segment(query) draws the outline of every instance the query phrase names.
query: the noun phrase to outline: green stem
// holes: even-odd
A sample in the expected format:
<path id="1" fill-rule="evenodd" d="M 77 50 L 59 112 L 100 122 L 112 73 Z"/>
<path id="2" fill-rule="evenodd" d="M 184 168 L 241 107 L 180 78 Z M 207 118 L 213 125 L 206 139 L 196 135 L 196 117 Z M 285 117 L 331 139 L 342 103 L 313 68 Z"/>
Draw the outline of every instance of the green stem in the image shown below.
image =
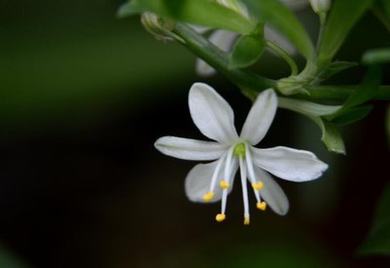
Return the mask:
<path id="1" fill-rule="evenodd" d="M 217 70 L 241 88 L 247 88 L 256 89 L 256 91 L 261 91 L 275 86 L 275 81 L 265 78 L 251 72 L 245 71 L 238 69 L 228 69 L 228 59 L 225 53 L 211 43 L 201 35 L 185 24 L 177 23 L 174 33 L 184 40 L 183 46 L 184 45 L 196 55 L 206 61 L 211 66 Z"/>
<path id="2" fill-rule="evenodd" d="M 269 48 L 273 51 L 281 58 L 286 61 L 286 62 L 289 66 L 291 70 L 291 75 L 297 75 L 298 73 L 298 68 L 295 62 L 286 51 L 275 44 L 273 42 L 267 41 L 266 43 Z"/>
<path id="3" fill-rule="evenodd" d="M 327 85 L 325 86 L 306 86 L 305 88 L 309 95 L 296 95 L 292 96 L 293 98 L 304 99 L 314 101 L 338 101 L 336 102 L 344 101 L 356 90 L 357 86 L 351 85 L 352 86 L 336 85 Z M 377 100 L 390 100 L 390 86 L 386 85 L 379 86 L 376 96 L 372 99 Z"/>

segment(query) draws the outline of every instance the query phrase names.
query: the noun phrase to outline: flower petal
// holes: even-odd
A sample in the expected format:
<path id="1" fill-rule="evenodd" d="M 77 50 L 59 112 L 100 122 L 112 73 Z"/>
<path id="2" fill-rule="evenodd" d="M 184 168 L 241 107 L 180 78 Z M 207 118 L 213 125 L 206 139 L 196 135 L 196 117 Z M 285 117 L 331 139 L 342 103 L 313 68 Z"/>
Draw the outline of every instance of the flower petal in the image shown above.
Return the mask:
<path id="1" fill-rule="evenodd" d="M 234 42 L 238 35 L 235 33 L 230 31 L 224 30 L 215 30 L 209 37 L 209 41 L 223 51 L 226 52 L 230 51 L 234 44 Z M 196 62 L 195 69 L 196 67 L 196 72 L 198 75 L 206 77 L 214 75 L 216 72 L 216 70 L 201 59 L 197 59 Z"/>
<path id="2" fill-rule="evenodd" d="M 292 149 L 292 148 L 278 146 L 273 148 L 265 149 L 252 148 L 253 152 L 253 160 L 255 165 L 271 173 L 276 176 L 289 181 L 300 182 L 313 180 L 319 178 L 328 167 L 328 165 L 320 160 L 312 153 L 308 151 Z"/>
<path id="3" fill-rule="evenodd" d="M 255 167 L 254 170 L 256 176 L 258 180 L 262 181 L 264 184 L 264 188 L 260 192 L 261 196 L 271 208 L 274 212 L 280 215 L 286 215 L 289 209 L 289 202 L 284 192 L 281 188 L 275 181 L 270 174 L 258 167 Z"/>
<path id="4" fill-rule="evenodd" d="M 234 114 L 232 109 L 228 103 L 212 88 L 206 84 L 202 83 L 195 83 L 191 88 L 189 94 L 189 106 L 192 119 L 201 132 L 206 136 L 221 143 L 228 144 L 229 145 L 239 138 L 238 137 L 234 124 Z"/>
<path id="5" fill-rule="evenodd" d="M 190 201 L 204 203 L 206 202 L 203 200 L 203 195 L 209 191 L 211 181 L 214 171 L 218 164 L 218 160 L 207 164 L 199 164 L 192 168 L 188 174 L 185 180 L 185 192 Z M 215 187 L 213 199 L 209 202 L 216 202 L 222 199 L 222 189 L 219 187 Z M 232 164 L 233 166 L 233 177 L 237 171 L 238 167 L 237 161 L 235 159 Z M 217 176 L 220 180 L 223 176 L 224 167 L 225 163 L 223 163 L 220 170 L 219 174 Z M 229 192 L 233 189 L 230 187 Z M 233 178 L 232 183 L 233 185 Z"/>
<path id="6" fill-rule="evenodd" d="M 252 107 L 247 117 L 243 127 L 241 133 L 240 137 L 249 141 L 253 145 L 254 145 L 260 142 L 266 134 L 274 118 L 277 108 L 277 97 L 273 89 L 268 89 L 259 94 Z"/>
<path id="7" fill-rule="evenodd" d="M 225 145 L 214 142 L 205 141 L 169 136 L 159 138 L 154 145 L 157 150 L 166 155 L 181 159 L 188 160 L 196 160 L 200 161 L 205 160 L 214 160 L 222 156 L 225 151 L 229 148 Z"/>

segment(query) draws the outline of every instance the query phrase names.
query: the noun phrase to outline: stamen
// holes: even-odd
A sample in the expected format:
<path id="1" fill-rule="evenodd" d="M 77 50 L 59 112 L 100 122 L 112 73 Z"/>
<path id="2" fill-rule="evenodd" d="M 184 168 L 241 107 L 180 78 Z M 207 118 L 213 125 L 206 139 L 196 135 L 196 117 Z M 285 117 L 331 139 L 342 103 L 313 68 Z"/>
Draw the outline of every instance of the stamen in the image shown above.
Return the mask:
<path id="1" fill-rule="evenodd" d="M 226 219 L 226 215 L 222 213 L 218 214 L 217 214 L 215 218 L 217 222 L 221 222 L 225 220 Z"/>
<path id="2" fill-rule="evenodd" d="M 210 202 L 214 197 L 214 191 L 219 173 L 223 163 L 226 157 L 226 155 L 223 155 L 218 161 L 217 165 L 213 173 L 210 185 L 209 192 L 205 193 L 202 198 L 205 202 Z"/>
<path id="3" fill-rule="evenodd" d="M 214 192 L 212 192 L 210 191 L 203 195 L 202 199 L 206 202 L 210 202 L 213 198 L 214 196 Z"/>
<path id="4" fill-rule="evenodd" d="M 262 202 L 258 202 L 256 205 L 256 207 L 260 210 L 265 211 L 267 207 L 267 203 L 263 201 Z"/>
<path id="5" fill-rule="evenodd" d="M 252 185 L 253 189 L 257 191 L 261 190 L 264 186 L 263 182 L 260 181 L 252 183 Z"/>
<path id="6" fill-rule="evenodd" d="M 246 166 L 244 162 L 243 157 L 239 157 L 240 171 L 241 178 L 242 190 L 244 206 L 244 224 L 247 225 L 249 224 L 249 204 L 247 186 L 247 177 Z"/>
<path id="7" fill-rule="evenodd" d="M 229 155 L 228 153 L 225 170 L 225 176 L 226 180 L 223 180 L 219 183 L 221 187 L 227 185 L 228 186 L 225 188 L 223 188 L 221 203 L 221 213 L 219 214 L 225 215 L 227 202 L 228 192 L 228 188 L 230 184 L 230 182 L 234 176 L 236 174 L 233 174 L 233 168 L 235 164 L 235 162 L 232 166 L 231 159 L 229 161 Z M 227 184 L 221 186 L 221 184 L 221 183 L 224 184 L 222 181 L 227 182 L 226 183 Z M 230 154 L 231 156 L 232 154 L 232 153 Z"/>
<path id="8" fill-rule="evenodd" d="M 228 189 L 230 185 L 228 181 L 224 180 L 221 180 L 219 184 L 220 188 L 223 189 Z"/>
<path id="9" fill-rule="evenodd" d="M 256 179 L 254 171 L 252 158 L 251 153 L 249 149 L 247 144 L 245 144 L 246 148 L 246 161 L 248 172 L 248 177 L 251 183 L 257 202 L 257 203 L 261 203 L 261 199 L 259 191 L 264 187 L 264 186 L 263 182 L 259 181 L 256 181 Z"/>

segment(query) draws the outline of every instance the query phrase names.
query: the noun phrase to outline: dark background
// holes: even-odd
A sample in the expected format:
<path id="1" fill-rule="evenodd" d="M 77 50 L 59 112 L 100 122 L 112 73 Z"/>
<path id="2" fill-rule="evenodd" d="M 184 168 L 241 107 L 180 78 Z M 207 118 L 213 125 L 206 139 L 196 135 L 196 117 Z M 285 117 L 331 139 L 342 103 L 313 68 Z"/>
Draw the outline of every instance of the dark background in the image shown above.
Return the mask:
<path id="1" fill-rule="evenodd" d="M 187 105 L 188 90 L 194 81 L 206 81 L 218 90 L 235 108 L 237 126 L 241 125 L 251 103 L 221 77 L 201 79 L 193 71 L 194 57 L 182 47 L 172 43 L 164 44 L 155 40 L 143 30 L 137 18 L 121 20 L 114 17 L 120 2 L 111 0 L 83 1 L 20 1 L 0 0 L 0 151 L 3 156 L 0 171 L 0 268 L 27 267 L 119 267 L 389 267 L 390 263 L 385 257 L 356 255 L 356 251 L 367 236 L 378 199 L 388 181 L 389 149 L 384 125 L 387 103 L 377 102 L 374 110 L 367 119 L 343 129 L 348 155 L 340 156 L 327 152 L 320 142 L 320 130 L 306 118 L 281 110 L 261 147 L 283 145 L 312 151 L 331 166 L 320 180 L 302 184 L 279 181 L 290 199 L 291 209 L 287 216 L 281 218 L 270 211 L 259 213 L 252 211 L 251 227 L 242 226 L 242 205 L 239 190 L 232 191 L 228 205 L 229 220 L 221 224 L 214 223 L 214 217 L 219 209 L 219 205 L 201 205 L 190 203 L 185 197 L 183 183 L 186 173 L 195 164 L 160 155 L 152 146 L 159 136 L 168 135 L 202 138 L 191 121 Z M 367 48 L 390 45 L 389 34 L 373 16 L 367 15 L 356 27 L 338 56 L 339 59 L 359 61 L 361 55 Z M 258 71 L 276 78 L 286 72 L 285 65 L 268 55 L 258 66 Z M 365 68 L 356 68 L 334 79 L 334 83 L 358 83 L 362 78 Z M 309 9 L 298 14 L 311 32 L 315 32 L 317 20 Z M 389 67 L 384 65 L 384 79 L 389 82 Z"/>

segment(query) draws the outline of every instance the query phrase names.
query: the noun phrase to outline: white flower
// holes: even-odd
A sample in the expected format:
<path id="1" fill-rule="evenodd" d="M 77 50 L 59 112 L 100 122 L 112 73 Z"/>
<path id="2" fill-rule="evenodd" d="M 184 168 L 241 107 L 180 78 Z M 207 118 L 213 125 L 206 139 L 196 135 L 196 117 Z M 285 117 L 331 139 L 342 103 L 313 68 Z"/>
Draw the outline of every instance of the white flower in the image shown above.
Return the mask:
<path id="1" fill-rule="evenodd" d="M 236 172 L 240 168 L 241 181 L 244 206 L 244 224 L 249 224 L 249 208 L 247 178 L 252 186 L 257 203 L 257 209 L 264 210 L 268 204 L 277 214 L 284 215 L 288 212 L 289 204 L 284 192 L 272 178 L 269 173 L 286 180 L 297 182 L 309 181 L 318 178 L 327 169 L 327 165 L 321 161 L 311 152 L 284 147 L 278 147 L 263 149 L 253 147 L 260 142 L 267 132 L 274 118 L 277 107 L 277 96 L 273 90 L 269 89 L 259 94 L 250 111 L 244 124 L 240 135 L 238 135 L 234 125 L 234 114 L 232 109 L 226 101 L 211 87 L 202 83 L 195 83 L 189 91 L 189 105 L 191 116 L 195 124 L 204 135 L 215 141 L 203 141 L 177 137 L 167 136 L 159 138 L 155 143 L 155 147 L 164 154 L 181 159 L 203 161 L 215 160 L 206 164 L 198 164 L 188 174 L 185 181 L 185 188 L 186 194 L 191 201 L 198 202 L 213 202 L 221 200 L 221 212 L 215 217 L 218 222 L 225 220 L 227 197 L 232 188 L 233 182 Z"/>
<path id="2" fill-rule="evenodd" d="M 226 52 L 230 51 L 233 47 L 238 35 L 237 33 L 226 30 L 214 30 L 210 35 L 208 39 L 212 43 L 223 51 Z M 290 42 L 289 40 L 280 33 L 274 29 L 268 26 L 265 26 L 264 33 L 265 39 L 270 41 L 276 44 L 290 54 L 296 54 L 297 50 Z M 234 0 L 217 0 L 218 3 L 224 6 L 233 10 L 245 17 L 249 18 L 250 16 L 245 6 L 238 1 Z M 206 77 L 214 75 L 216 72 L 214 68 L 210 66 L 204 61 L 198 58 L 196 61 L 195 68 L 197 74 Z M 308 0 L 282 0 L 282 4 L 283 3 L 292 10 L 297 11 L 303 8 L 308 4 Z M 194 29 L 200 33 L 204 33 L 209 29 L 204 27 L 194 27 Z"/>

